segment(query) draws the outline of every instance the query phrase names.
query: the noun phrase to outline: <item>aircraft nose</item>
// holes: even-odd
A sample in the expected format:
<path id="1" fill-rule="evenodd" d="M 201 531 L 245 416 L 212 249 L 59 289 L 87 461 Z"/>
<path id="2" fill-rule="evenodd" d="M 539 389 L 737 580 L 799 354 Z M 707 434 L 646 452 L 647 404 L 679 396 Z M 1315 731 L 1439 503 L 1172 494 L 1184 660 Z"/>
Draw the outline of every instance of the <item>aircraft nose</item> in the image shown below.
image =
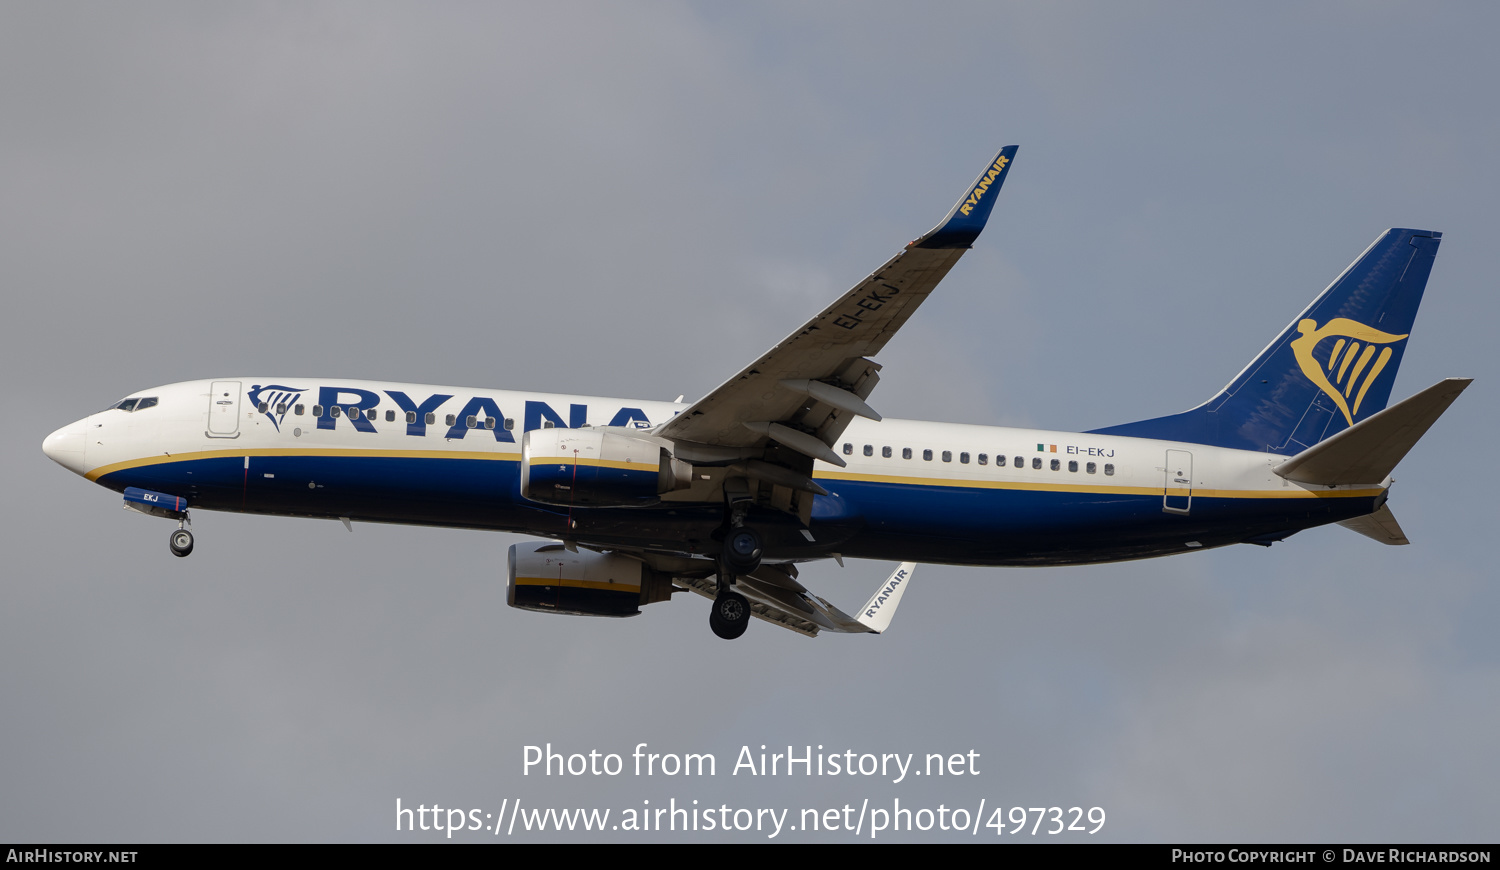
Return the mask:
<path id="1" fill-rule="evenodd" d="M 84 473 L 85 435 L 80 421 L 63 427 L 53 432 L 44 439 L 42 449 L 49 458 L 68 469 L 80 474 Z"/>

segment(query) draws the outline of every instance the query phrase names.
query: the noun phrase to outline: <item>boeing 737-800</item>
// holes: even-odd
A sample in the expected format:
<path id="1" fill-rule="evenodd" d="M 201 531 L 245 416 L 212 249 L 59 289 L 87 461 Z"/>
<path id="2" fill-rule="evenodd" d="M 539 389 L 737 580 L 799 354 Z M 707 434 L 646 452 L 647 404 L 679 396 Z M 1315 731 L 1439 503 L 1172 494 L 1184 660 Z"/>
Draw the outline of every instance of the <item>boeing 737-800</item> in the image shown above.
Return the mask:
<path id="1" fill-rule="evenodd" d="M 1241 543 L 1268 545 L 1310 527 L 1338 523 L 1387 544 L 1407 543 L 1387 504 L 1392 469 L 1470 382 L 1451 378 L 1386 407 L 1441 237 L 1437 232 L 1395 228 L 1383 233 L 1218 394 L 1196 408 L 1171 416 L 1079 433 L 884 419 L 868 403 L 882 368 L 873 359 L 980 235 L 1016 155 L 1012 145 L 997 153 L 944 219 L 800 328 L 703 398 L 689 404 L 301 377 L 226 377 L 145 389 L 49 435 L 42 448 L 57 463 L 124 496 L 125 507 L 178 521 L 169 546 L 180 557 L 193 550 L 190 508 L 518 532 L 548 539 L 510 547 L 508 601 L 514 607 L 551 613 L 628 617 L 685 589 L 713 598 L 709 624 L 721 638 L 741 636 L 752 615 L 801 633 L 883 631 L 918 562 L 976 565 L 1063 565 L 1161 556 Z M 845 556 L 901 562 L 858 613 L 847 615 L 797 582 L 797 562 Z"/>

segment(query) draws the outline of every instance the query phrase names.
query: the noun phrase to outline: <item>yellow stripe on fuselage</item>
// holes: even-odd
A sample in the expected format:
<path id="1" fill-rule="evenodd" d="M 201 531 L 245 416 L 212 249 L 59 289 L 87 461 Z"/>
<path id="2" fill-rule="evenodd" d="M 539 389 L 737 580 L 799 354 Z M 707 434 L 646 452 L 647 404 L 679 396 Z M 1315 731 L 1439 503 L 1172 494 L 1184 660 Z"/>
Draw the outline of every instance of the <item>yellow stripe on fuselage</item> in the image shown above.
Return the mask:
<path id="1" fill-rule="evenodd" d="M 1035 483 L 1023 481 L 991 481 L 964 479 L 944 479 L 888 475 L 880 475 L 841 471 L 820 471 L 813 475 L 815 479 L 883 483 L 911 486 L 932 486 L 1050 492 L 1116 494 L 1156 496 L 1164 495 L 1164 487 L 1114 486 L 1102 486 L 1094 484 L 1069 484 Z M 1230 490 L 1193 488 L 1190 493 L 1194 497 L 1227 498 L 1304 498 L 1371 497 L 1381 493 L 1380 486 L 1353 490 L 1322 490 L 1316 491 L 1289 488 L 1282 490 Z M 1180 495 L 1187 496 L 1189 491 L 1184 490 Z"/>

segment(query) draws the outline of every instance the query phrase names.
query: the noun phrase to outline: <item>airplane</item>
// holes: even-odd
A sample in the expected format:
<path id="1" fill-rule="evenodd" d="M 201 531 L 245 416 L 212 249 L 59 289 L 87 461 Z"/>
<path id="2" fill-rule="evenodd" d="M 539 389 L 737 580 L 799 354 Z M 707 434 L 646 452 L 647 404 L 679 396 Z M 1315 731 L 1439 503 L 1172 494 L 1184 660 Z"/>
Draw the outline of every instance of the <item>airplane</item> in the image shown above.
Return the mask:
<path id="1" fill-rule="evenodd" d="M 1015 159 L 1017 146 L 1002 147 L 941 221 L 756 360 L 694 403 L 664 402 L 319 378 L 227 376 L 141 390 L 46 437 L 42 450 L 60 465 L 123 496 L 125 508 L 178 521 L 168 546 L 179 558 L 193 551 L 190 509 L 376 522 L 515 532 L 545 538 L 509 548 L 507 602 L 512 607 L 548 613 L 624 617 L 689 590 L 711 599 L 710 628 L 722 639 L 741 637 L 752 616 L 804 635 L 884 632 L 918 563 L 1001 566 L 1071 565 L 1164 556 L 1244 543 L 1268 546 L 1306 529 L 1336 523 L 1386 544 L 1408 543 L 1387 502 L 1396 465 L 1472 380 L 1450 377 L 1392 406 L 1387 403 L 1442 234 L 1395 228 L 1383 233 L 1229 383 L 1204 403 L 1182 413 L 1077 433 L 882 418 L 868 402 L 881 376 L 875 357 L 979 237 Z M 900 562 L 861 610 L 847 614 L 797 582 L 799 562 L 846 557 Z"/>

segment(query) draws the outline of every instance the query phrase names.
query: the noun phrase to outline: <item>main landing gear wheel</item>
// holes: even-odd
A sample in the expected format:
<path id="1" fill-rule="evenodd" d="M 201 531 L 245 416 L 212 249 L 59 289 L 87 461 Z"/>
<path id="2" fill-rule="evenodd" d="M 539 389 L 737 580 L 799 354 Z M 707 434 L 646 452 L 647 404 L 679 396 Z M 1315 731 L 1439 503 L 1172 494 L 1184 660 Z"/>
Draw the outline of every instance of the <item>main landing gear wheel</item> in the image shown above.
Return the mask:
<path id="1" fill-rule="evenodd" d="M 726 566 L 737 575 L 747 575 L 752 573 L 761 565 L 762 543 L 759 534 L 750 528 L 742 526 L 732 528 L 725 542 L 723 556 Z"/>
<path id="2" fill-rule="evenodd" d="M 725 591 L 714 600 L 710 615 L 710 626 L 714 633 L 722 639 L 731 640 L 743 635 L 748 625 L 751 615 L 750 605 L 742 595 L 732 591 Z"/>
<path id="3" fill-rule="evenodd" d="M 178 557 L 185 557 L 192 552 L 194 545 L 194 538 L 192 533 L 185 529 L 180 529 L 173 532 L 169 539 L 169 546 L 172 553 Z"/>

